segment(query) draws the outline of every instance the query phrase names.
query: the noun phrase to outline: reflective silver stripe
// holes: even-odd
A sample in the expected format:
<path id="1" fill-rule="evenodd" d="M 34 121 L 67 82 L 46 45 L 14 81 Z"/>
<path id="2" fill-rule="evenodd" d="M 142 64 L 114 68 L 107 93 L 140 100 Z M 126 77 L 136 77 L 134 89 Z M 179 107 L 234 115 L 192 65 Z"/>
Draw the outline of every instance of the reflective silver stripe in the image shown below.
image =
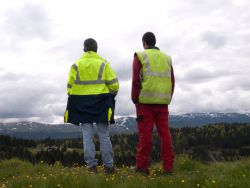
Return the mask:
<path id="1" fill-rule="evenodd" d="M 76 71 L 76 80 L 80 80 L 78 68 L 76 64 L 73 64 L 72 66 Z"/>
<path id="2" fill-rule="evenodd" d="M 71 84 L 67 84 L 67 88 L 72 88 L 72 85 Z"/>
<path id="3" fill-rule="evenodd" d="M 88 80 L 84 81 L 76 80 L 73 82 L 76 84 L 82 85 L 86 85 L 101 84 L 105 84 L 105 80 Z"/>
<path id="4" fill-rule="evenodd" d="M 146 68 L 145 69 L 145 76 L 150 76 L 165 77 L 171 77 L 171 71 L 163 72 L 157 72 L 151 71 L 151 69 L 148 57 L 145 51 L 142 52 L 142 53 Z"/>
<path id="5" fill-rule="evenodd" d="M 73 64 L 72 67 L 73 68 L 77 71 L 75 72 L 78 72 L 78 69 L 76 64 Z"/>
<path id="6" fill-rule="evenodd" d="M 171 94 L 158 93 L 152 92 L 145 92 L 141 91 L 140 96 L 140 97 L 155 98 L 167 99 L 171 99 Z"/>
<path id="7" fill-rule="evenodd" d="M 145 51 L 142 52 L 143 57 L 146 67 L 146 71 L 150 71 L 151 69 L 150 70 L 150 65 L 148 57 Z"/>
<path id="8" fill-rule="evenodd" d="M 100 67 L 98 75 L 98 80 L 90 80 L 82 81 L 80 80 L 78 68 L 76 64 L 73 64 L 72 66 L 76 71 L 76 81 L 75 79 L 74 84 L 83 85 L 88 85 L 101 84 L 105 84 L 106 82 L 105 80 L 101 80 L 105 65 L 105 63 L 103 62 Z"/>
<path id="9" fill-rule="evenodd" d="M 109 81 L 106 81 L 106 84 L 109 85 L 113 84 L 119 81 L 117 80 L 119 79 L 115 78 Z"/>
<path id="10" fill-rule="evenodd" d="M 98 75 L 98 80 L 101 80 L 104 69 L 105 65 L 105 63 L 103 62 L 100 67 Z"/>

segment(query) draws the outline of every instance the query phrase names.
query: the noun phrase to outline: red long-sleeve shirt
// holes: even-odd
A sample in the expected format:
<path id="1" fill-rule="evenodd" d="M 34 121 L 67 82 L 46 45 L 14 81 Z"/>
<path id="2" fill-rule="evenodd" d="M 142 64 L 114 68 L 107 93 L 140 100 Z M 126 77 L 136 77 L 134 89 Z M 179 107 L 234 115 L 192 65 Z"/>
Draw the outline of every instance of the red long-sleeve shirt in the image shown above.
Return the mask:
<path id="1" fill-rule="evenodd" d="M 139 102 L 139 96 L 141 88 L 141 73 L 142 65 L 138 58 L 136 54 L 135 54 L 133 62 L 132 80 L 132 87 L 131 94 L 131 98 L 134 104 L 138 104 Z M 171 73 L 172 91 L 172 96 L 174 92 L 175 83 L 174 72 L 172 65 L 171 66 Z"/>

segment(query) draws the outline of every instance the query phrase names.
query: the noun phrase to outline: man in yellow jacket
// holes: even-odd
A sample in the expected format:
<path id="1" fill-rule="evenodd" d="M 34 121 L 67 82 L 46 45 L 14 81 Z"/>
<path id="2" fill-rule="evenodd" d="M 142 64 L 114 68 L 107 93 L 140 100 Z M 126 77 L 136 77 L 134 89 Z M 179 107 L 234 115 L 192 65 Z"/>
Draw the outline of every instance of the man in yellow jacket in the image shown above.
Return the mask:
<path id="1" fill-rule="evenodd" d="M 117 77 L 107 61 L 97 54 L 97 43 L 94 39 L 90 38 L 84 41 L 84 49 L 85 53 L 71 67 L 69 75 L 67 88 L 68 100 L 67 109 L 64 116 L 65 122 L 80 125 L 83 134 L 84 158 L 90 172 L 97 173 L 97 160 L 95 157 L 96 152 L 94 143 L 93 142 L 93 137 L 96 132 L 100 142 L 100 148 L 105 171 L 107 173 L 114 173 L 113 154 L 112 146 L 109 135 L 109 123 L 113 122 L 115 102 L 114 98 L 118 92 L 119 86 Z"/>

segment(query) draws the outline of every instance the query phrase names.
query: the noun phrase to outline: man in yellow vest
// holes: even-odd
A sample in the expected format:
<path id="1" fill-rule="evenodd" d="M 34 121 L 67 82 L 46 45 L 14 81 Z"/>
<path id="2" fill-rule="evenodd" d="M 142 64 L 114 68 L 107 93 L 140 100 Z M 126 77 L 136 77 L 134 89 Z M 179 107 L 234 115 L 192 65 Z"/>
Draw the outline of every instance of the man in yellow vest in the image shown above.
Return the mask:
<path id="1" fill-rule="evenodd" d="M 95 156 L 96 152 L 94 143 L 93 142 L 93 137 L 96 132 L 100 142 L 100 147 L 102 159 L 103 160 L 105 173 L 114 173 L 114 169 L 113 152 L 109 134 L 109 123 L 113 121 L 115 100 L 114 99 L 119 89 L 119 85 L 117 77 L 107 61 L 97 54 L 97 43 L 94 39 L 90 38 L 84 41 L 84 49 L 85 53 L 71 66 L 70 72 L 68 77 L 67 94 L 69 95 L 68 100 L 67 109 L 64 117 L 66 122 L 81 126 L 83 136 L 84 156 L 85 161 L 90 172 L 97 173 L 97 166 L 98 162 Z"/>
<path id="2" fill-rule="evenodd" d="M 152 145 L 152 132 L 155 123 L 161 140 L 161 158 L 163 162 L 163 169 L 165 173 L 170 174 L 173 172 L 174 155 L 173 150 L 172 140 L 168 124 L 168 105 L 170 104 L 172 97 L 175 83 L 171 57 L 160 51 L 159 48 L 155 46 L 156 42 L 155 36 L 152 32 L 148 32 L 143 35 L 142 40 L 145 51 L 134 53 L 132 87 L 131 98 L 136 107 L 137 123 L 139 134 L 139 141 L 137 150 L 136 165 L 135 171 L 140 173 L 149 174 L 150 156 Z"/>

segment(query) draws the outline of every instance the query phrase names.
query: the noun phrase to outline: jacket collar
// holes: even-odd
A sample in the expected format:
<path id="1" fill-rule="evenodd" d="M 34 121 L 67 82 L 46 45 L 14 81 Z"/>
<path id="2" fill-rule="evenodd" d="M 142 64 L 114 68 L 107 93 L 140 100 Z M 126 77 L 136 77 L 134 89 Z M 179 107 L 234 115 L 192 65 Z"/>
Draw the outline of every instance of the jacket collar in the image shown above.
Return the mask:
<path id="1" fill-rule="evenodd" d="M 81 58 L 94 58 L 102 60 L 106 62 L 107 61 L 95 52 L 93 51 L 87 51 L 89 52 L 85 52 L 82 56 Z"/>

